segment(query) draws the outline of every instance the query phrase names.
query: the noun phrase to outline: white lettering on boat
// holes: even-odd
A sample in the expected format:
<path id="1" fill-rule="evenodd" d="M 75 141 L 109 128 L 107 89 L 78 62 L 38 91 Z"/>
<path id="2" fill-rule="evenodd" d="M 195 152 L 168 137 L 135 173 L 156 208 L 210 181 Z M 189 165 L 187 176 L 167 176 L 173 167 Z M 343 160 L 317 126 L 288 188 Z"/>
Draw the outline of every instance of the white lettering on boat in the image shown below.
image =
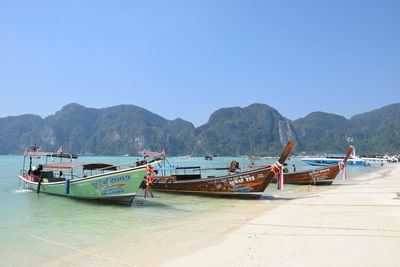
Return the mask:
<path id="1" fill-rule="evenodd" d="M 102 190 L 101 195 L 110 195 L 123 193 L 125 190 L 122 188 L 118 189 L 116 189 L 115 191 L 115 189 L 111 191 L 103 191 Z"/>
<path id="2" fill-rule="evenodd" d="M 97 180 L 97 181 L 92 183 L 92 184 L 94 188 L 103 187 L 108 184 L 111 183 L 119 182 L 128 180 L 132 177 L 128 175 L 125 176 L 115 177 L 108 177 L 101 179 Z"/>
<path id="3" fill-rule="evenodd" d="M 232 178 L 228 178 L 228 180 L 229 184 L 233 186 L 237 184 L 241 184 L 239 183 L 254 181 L 256 177 L 248 175 L 244 175 L 242 176 Z"/>

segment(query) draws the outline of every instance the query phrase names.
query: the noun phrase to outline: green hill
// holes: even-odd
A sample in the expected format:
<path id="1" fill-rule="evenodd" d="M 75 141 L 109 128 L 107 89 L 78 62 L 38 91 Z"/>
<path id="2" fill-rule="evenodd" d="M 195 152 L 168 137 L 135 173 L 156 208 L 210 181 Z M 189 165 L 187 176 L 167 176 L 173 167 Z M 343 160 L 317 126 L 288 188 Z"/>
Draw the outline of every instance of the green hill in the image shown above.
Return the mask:
<path id="1" fill-rule="evenodd" d="M 297 144 L 296 151 L 317 152 L 343 152 L 349 144 L 355 145 L 358 153 L 398 153 L 400 149 L 400 104 L 389 105 L 373 111 L 353 116 L 350 120 L 342 116 L 321 112 L 313 112 L 303 118 L 291 121 L 284 117 L 276 109 L 264 104 L 253 104 L 243 108 L 239 107 L 221 108 L 213 113 L 206 124 L 196 128 L 189 122 L 181 119 L 169 120 L 140 107 L 132 105 L 120 105 L 101 109 L 89 108 L 73 103 L 65 106 L 53 115 L 44 118 L 34 115 L 25 115 L 0 118 L 0 154 L 19 154 L 34 141 L 41 145 L 43 150 L 55 151 L 61 146 L 67 151 L 80 154 L 113 155 L 136 154 L 138 150 L 148 149 L 156 151 L 164 150 L 171 155 L 182 155 L 191 154 L 201 156 L 207 153 L 220 156 L 237 155 L 273 155 L 279 153 L 288 140 L 295 140 Z"/>

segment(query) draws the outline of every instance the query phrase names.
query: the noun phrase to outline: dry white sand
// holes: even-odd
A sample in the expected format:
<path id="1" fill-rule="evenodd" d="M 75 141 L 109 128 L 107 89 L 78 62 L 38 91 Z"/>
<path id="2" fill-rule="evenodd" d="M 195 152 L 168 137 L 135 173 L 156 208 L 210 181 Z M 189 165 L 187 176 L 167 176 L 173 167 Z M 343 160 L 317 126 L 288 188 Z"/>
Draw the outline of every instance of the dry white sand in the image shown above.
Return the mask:
<path id="1" fill-rule="evenodd" d="M 221 230 L 210 224 L 203 229 L 204 233 L 215 233 L 207 240 L 199 240 L 199 247 L 192 246 L 189 252 L 176 240 L 171 245 L 176 250 L 166 248 L 172 260 L 162 262 L 162 266 L 342 266 L 400 266 L 400 201 L 395 193 L 400 192 L 400 164 L 387 166 L 389 172 L 382 178 L 339 186 L 333 186 L 328 190 L 322 191 L 305 198 L 286 201 L 274 209 L 267 208 L 262 214 L 236 227 Z M 139 266 L 148 265 L 159 265 L 160 261 L 143 263 L 134 262 Z M 189 231 L 186 239 L 196 239 L 202 235 L 192 235 Z M 158 246 L 155 251 L 164 249 Z M 180 240 L 184 243 L 188 241 Z"/>

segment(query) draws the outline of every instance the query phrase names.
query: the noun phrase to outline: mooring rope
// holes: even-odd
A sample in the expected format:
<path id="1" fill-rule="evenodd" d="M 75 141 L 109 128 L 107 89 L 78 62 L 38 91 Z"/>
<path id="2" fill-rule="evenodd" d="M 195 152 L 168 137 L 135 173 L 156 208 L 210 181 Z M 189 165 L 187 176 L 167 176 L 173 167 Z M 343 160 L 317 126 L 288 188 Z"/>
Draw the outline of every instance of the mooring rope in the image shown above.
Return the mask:
<path id="1" fill-rule="evenodd" d="M 108 257 L 97 254 L 96 254 L 92 252 L 77 248 L 61 243 L 57 242 L 37 236 L 33 234 L 31 234 L 15 228 L 2 225 L 0 225 L 0 228 L 18 233 L 25 236 L 45 242 L 55 245 L 73 250 L 99 258 L 103 259 L 116 263 L 129 266 L 133 266 L 132 265 L 122 261 Z"/>

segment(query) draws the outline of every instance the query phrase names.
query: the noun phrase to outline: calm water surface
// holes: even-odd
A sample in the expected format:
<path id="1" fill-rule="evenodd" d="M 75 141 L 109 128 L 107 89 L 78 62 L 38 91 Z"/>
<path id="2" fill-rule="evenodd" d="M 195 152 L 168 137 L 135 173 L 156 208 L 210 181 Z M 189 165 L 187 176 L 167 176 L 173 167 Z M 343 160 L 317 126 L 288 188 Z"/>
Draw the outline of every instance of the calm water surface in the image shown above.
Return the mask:
<path id="1" fill-rule="evenodd" d="M 23 265 L 30 266 L 47 262 L 58 259 L 79 249 L 96 248 L 102 249 L 108 245 L 121 240 L 132 239 L 139 241 L 150 233 L 159 233 L 161 240 L 164 229 L 175 229 L 179 230 L 179 226 L 198 218 L 209 218 L 216 214 L 223 213 L 225 220 L 233 220 L 245 215 L 237 209 L 244 210 L 248 207 L 255 205 L 261 205 L 263 200 L 247 200 L 168 194 L 154 192 L 155 197 L 145 200 L 141 197 L 137 198 L 133 206 L 123 206 L 98 203 L 71 199 L 43 194 L 38 194 L 19 188 L 18 174 L 23 162 L 23 156 L 0 156 L 0 253 L 2 264 L 9 265 Z M 211 161 L 206 161 L 202 158 L 195 158 L 187 159 L 175 157 L 168 159 L 172 165 L 179 166 L 226 167 L 234 159 L 240 162 L 241 167 L 246 166 L 251 162 L 243 158 L 215 158 Z M 371 179 L 385 169 L 377 165 L 368 167 L 348 167 L 349 181 L 343 182 L 340 175 L 335 179 L 335 184 L 351 183 L 355 180 Z M 264 193 L 264 199 L 271 203 L 279 199 L 288 199 L 298 191 L 310 190 L 308 186 L 295 186 L 285 185 L 285 191 L 275 191 L 275 185 L 271 184 Z M 136 160 L 136 157 L 80 157 L 78 161 L 86 162 L 123 163 Z M 293 158 L 288 162 L 290 170 L 294 163 L 298 170 L 312 168 L 298 159 Z M 140 251 L 140 241 L 136 245 Z"/>

